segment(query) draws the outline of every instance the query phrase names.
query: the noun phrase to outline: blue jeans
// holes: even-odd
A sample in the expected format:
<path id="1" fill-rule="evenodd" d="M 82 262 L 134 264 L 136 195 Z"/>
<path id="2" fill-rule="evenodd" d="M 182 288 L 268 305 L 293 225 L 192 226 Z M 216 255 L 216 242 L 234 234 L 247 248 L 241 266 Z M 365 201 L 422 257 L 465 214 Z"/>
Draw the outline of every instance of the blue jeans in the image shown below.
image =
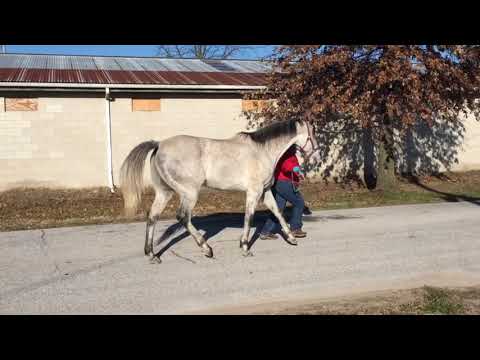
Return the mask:
<path id="1" fill-rule="evenodd" d="M 287 201 L 293 205 L 292 215 L 290 219 L 290 226 L 291 230 L 298 230 L 302 228 L 302 216 L 304 208 L 304 199 L 299 191 L 295 192 L 292 182 L 288 181 L 282 181 L 278 180 L 272 190 L 280 211 L 282 214 L 286 206 Z M 278 219 L 272 214 L 263 227 L 261 233 L 264 234 L 272 233 L 278 223 Z"/>

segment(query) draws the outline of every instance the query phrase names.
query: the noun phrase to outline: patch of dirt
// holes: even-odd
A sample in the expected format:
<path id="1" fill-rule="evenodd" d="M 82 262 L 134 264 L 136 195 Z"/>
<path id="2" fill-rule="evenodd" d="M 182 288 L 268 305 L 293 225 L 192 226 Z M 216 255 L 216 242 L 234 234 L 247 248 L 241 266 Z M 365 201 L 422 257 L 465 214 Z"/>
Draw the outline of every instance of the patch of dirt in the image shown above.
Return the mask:
<path id="1" fill-rule="evenodd" d="M 142 203 L 138 212 L 134 218 L 126 218 L 123 213 L 123 198 L 119 190 L 112 194 L 108 188 L 69 189 L 22 188 L 0 192 L 0 231 L 6 231 L 80 225 L 141 221 L 145 219 L 146 214 L 154 199 L 154 193 L 152 189 L 147 189 L 142 199 Z M 244 211 L 244 194 L 237 192 L 225 192 L 206 189 L 200 193 L 199 202 L 194 210 L 196 215 L 203 215 L 215 213 L 220 211 L 229 212 Z M 161 217 L 163 219 L 175 218 L 176 210 L 179 204 L 178 196 L 174 196 L 167 206 Z"/>
<path id="2" fill-rule="evenodd" d="M 20 188 L 0 193 L 0 231 L 7 231 L 93 224 L 117 223 L 121 222 L 144 221 L 147 210 L 153 201 L 154 195 L 152 189 L 147 190 L 143 197 L 141 208 L 135 218 L 127 219 L 123 214 L 123 201 L 120 190 L 112 194 L 108 188 L 72 189 Z M 444 193 L 459 193 L 480 194 L 480 170 L 463 173 L 450 173 L 432 177 L 420 178 L 422 187 L 405 178 L 401 180 L 399 192 L 388 203 L 383 194 L 373 192 L 358 184 L 340 184 L 317 182 L 306 182 L 300 187 L 308 205 L 313 209 L 342 208 L 365 206 L 375 206 L 389 204 L 424 202 L 432 201 L 432 193 L 435 201 L 456 201 L 456 197 Z M 240 192 L 203 189 L 194 211 L 194 215 L 208 215 L 220 213 L 240 213 L 244 211 L 245 194 Z M 175 195 L 160 218 L 165 219 L 174 219 L 179 202 Z M 257 210 L 265 210 L 264 206 L 260 205 Z M 408 198 L 403 194 L 415 194 Z"/>
<path id="3" fill-rule="evenodd" d="M 476 315 L 480 314 L 480 286 L 461 288 L 434 288 L 426 286 L 421 288 L 377 293 L 368 295 L 332 300 L 326 300 L 299 305 L 285 306 L 277 306 L 268 311 L 251 312 L 252 314 L 263 315 Z"/>

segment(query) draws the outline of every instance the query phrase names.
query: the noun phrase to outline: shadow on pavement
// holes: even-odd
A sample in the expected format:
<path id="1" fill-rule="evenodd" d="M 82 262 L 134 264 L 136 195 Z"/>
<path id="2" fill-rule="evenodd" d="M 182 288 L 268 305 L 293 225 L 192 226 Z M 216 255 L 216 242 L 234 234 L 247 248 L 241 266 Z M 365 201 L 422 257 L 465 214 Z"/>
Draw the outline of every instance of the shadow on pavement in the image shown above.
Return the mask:
<path id="1" fill-rule="evenodd" d="M 239 213 L 219 213 L 202 216 L 197 216 L 192 218 L 192 223 L 196 229 L 204 233 L 204 237 L 207 241 L 227 228 L 243 229 L 244 225 L 244 212 Z M 190 235 L 181 224 L 175 223 L 166 229 L 164 233 L 153 243 L 157 246 L 165 242 L 170 239 L 166 245 L 158 251 L 157 256 L 159 257 L 173 246 Z M 266 210 L 262 211 L 256 211 L 251 226 L 253 231 L 249 243 L 250 249 L 258 239 L 260 235 L 261 228 L 270 215 L 269 211 Z M 334 220 L 356 219 L 362 217 L 354 216 L 335 215 L 319 216 L 313 215 L 309 209 L 304 210 L 303 222 L 312 222 Z M 285 219 L 288 223 L 291 215 L 291 208 L 287 207 L 284 212 Z M 278 223 L 277 225 L 276 232 L 285 239 L 285 237 L 281 231 Z M 239 231 L 238 236 L 238 243 L 243 232 Z M 182 230 L 183 230 L 179 235 L 175 235 Z"/>

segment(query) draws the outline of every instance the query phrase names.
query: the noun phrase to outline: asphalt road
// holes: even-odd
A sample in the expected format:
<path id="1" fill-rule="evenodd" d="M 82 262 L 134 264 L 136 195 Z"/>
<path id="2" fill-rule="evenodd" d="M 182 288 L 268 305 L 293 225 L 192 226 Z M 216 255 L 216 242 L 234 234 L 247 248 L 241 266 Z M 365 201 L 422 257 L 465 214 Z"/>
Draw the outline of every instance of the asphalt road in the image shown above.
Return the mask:
<path id="1" fill-rule="evenodd" d="M 210 217 L 196 222 L 199 229 L 211 236 L 208 241 L 214 251 L 215 259 L 204 258 L 191 237 L 184 236 L 181 229 L 156 249 L 163 251 L 161 264 L 151 265 L 143 254 L 145 223 L 91 226 L 0 233 L 0 314 L 125 314 L 246 313 L 280 303 L 292 303 L 306 300 L 353 295 L 374 291 L 417 287 L 426 284 L 434 286 L 464 286 L 480 284 L 480 207 L 475 204 L 463 202 L 437 204 L 326 211 L 320 211 L 305 219 L 306 239 L 300 239 L 298 247 L 292 246 L 282 240 L 257 240 L 252 247 L 254 257 L 242 258 L 238 243 L 243 221 L 242 216 Z M 164 221 L 157 225 L 156 237 L 172 225 L 174 221 Z"/>

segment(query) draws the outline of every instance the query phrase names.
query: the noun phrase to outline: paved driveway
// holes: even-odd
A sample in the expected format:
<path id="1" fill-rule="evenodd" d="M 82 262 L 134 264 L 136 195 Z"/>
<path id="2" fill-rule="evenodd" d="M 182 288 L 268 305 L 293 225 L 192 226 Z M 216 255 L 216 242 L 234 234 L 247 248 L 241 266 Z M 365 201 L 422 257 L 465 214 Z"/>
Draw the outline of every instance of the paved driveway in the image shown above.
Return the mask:
<path id="1" fill-rule="evenodd" d="M 151 265 L 143 255 L 144 223 L 94 226 L 0 233 L 0 313 L 59 314 L 121 314 L 244 313 L 254 306 L 280 301 L 295 301 L 357 294 L 370 291 L 415 287 L 426 284 L 441 286 L 480 285 L 480 207 L 470 203 L 444 203 L 438 204 L 327 211 L 315 212 L 304 224 L 309 238 L 299 240 L 299 246 L 294 247 L 283 241 L 256 241 L 252 246 L 255 257 L 245 258 L 241 256 L 238 243 L 244 218 L 237 215 L 197 220 L 198 228 L 212 236 L 209 241 L 214 250 L 215 260 L 203 257 L 192 238 L 184 236 L 182 229 L 163 244 L 162 265 Z M 172 225 L 174 221 L 165 221 L 158 224 L 156 237 Z"/>

